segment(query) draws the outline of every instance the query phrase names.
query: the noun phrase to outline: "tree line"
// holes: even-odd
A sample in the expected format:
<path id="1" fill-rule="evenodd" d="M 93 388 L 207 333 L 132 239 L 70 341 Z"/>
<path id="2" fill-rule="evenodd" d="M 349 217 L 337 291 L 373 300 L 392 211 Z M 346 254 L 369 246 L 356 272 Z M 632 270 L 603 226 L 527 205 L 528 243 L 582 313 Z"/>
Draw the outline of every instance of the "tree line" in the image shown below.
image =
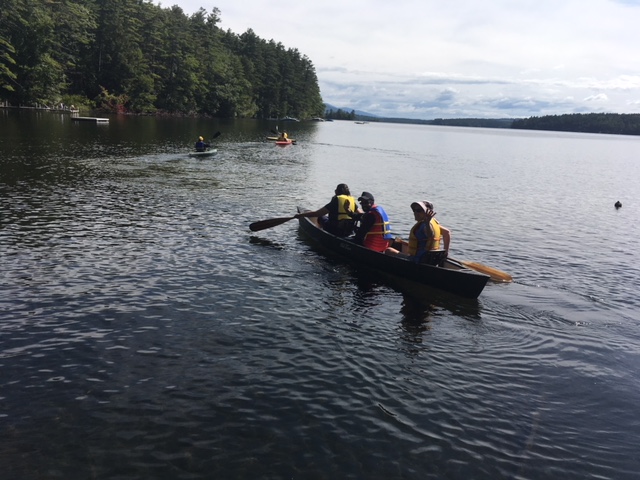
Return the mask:
<path id="1" fill-rule="evenodd" d="M 80 104 L 109 111 L 145 114 L 162 113 L 224 117 L 277 118 L 288 116 L 303 118 L 323 116 L 324 108 L 314 66 L 310 60 L 296 49 L 286 48 L 279 42 L 262 40 L 250 29 L 241 35 L 219 28 L 220 12 L 216 7 L 210 14 L 204 8 L 189 16 L 179 7 L 163 8 L 145 0 L 0 0 L 0 99 L 12 105 L 36 105 Z"/>
<path id="2" fill-rule="evenodd" d="M 513 121 L 511 128 L 518 129 L 526 129 L 594 133 L 616 134 L 629 135 L 640 135 L 640 114 L 593 113 L 587 114 L 572 114 L 556 115 L 536 117 L 536 116 L 524 119 L 517 119 Z"/>
<path id="3" fill-rule="evenodd" d="M 353 120 L 357 118 L 357 116 L 354 110 L 349 111 L 339 108 L 335 110 L 331 108 L 325 111 L 325 118 L 335 120 Z"/>
<path id="4" fill-rule="evenodd" d="M 586 114 L 571 114 L 540 116 L 536 116 L 520 119 L 505 118 L 499 119 L 473 118 L 461 118 L 424 120 L 414 119 L 371 117 L 355 116 L 355 120 L 365 120 L 373 122 L 400 123 L 430 125 L 453 126 L 492 128 L 506 128 L 536 130 L 560 131 L 586 133 L 596 133 L 630 135 L 640 135 L 640 114 L 594 113 Z"/>

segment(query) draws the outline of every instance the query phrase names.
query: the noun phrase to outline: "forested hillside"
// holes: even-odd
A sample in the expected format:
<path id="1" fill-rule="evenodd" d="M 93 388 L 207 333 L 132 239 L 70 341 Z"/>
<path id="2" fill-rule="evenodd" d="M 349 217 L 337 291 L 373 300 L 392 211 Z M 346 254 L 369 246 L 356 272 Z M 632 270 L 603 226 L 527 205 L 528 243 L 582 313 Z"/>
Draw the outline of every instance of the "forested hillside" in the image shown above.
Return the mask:
<path id="1" fill-rule="evenodd" d="M 594 113 L 586 114 L 571 114 L 540 116 L 518 119 L 459 118 L 426 120 L 395 118 L 367 117 L 355 115 L 355 119 L 376 122 L 399 123 L 451 126 L 495 128 L 504 128 L 592 133 L 628 135 L 640 135 L 640 114 Z"/>
<path id="2" fill-rule="evenodd" d="M 589 133 L 598 133 L 632 135 L 640 135 L 640 114 L 593 113 L 587 114 L 574 114 L 554 115 L 513 120 L 511 128 L 524 129 L 578 132 Z"/>
<path id="3" fill-rule="evenodd" d="M 221 117 L 245 117 L 268 118 L 290 116 L 305 118 L 323 116 L 324 110 L 314 66 L 310 60 L 294 48 L 285 48 L 281 43 L 260 39 L 252 30 L 239 34 L 219 29 L 220 11 L 216 8 L 210 13 L 203 9 L 188 16 L 180 7 L 162 8 L 146 0 L 0 0 L 0 100 L 15 105 L 79 103 L 112 111 L 138 113 L 200 114 Z"/>

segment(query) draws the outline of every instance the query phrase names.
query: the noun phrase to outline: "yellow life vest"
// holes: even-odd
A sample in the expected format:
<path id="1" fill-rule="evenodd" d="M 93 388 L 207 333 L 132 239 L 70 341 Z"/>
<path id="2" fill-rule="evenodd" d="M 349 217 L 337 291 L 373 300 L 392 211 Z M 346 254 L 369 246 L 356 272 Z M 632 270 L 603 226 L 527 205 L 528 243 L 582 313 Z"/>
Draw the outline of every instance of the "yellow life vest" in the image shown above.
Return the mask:
<path id="1" fill-rule="evenodd" d="M 356 209 L 356 201 L 353 196 L 343 195 L 337 195 L 338 203 L 338 218 L 337 216 L 338 221 L 343 220 L 351 220 L 351 216 L 348 215 L 346 210 L 344 206 L 346 200 L 348 203 L 351 214 L 355 213 Z"/>
<path id="2" fill-rule="evenodd" d="M 430 222 L 430 229 L 434 234 L 429 238 L 426 231 L 427 226 L 424 224 L 424 228 L 420 228 L 424 222 L 419 222 L 414 225 L 410 232 L 408 247 L 408 254 L 412 256 L 420 256 L 427 251 L 440 250 L 441 238 L 442 240 L 440 225 L 434 217 Z"/>

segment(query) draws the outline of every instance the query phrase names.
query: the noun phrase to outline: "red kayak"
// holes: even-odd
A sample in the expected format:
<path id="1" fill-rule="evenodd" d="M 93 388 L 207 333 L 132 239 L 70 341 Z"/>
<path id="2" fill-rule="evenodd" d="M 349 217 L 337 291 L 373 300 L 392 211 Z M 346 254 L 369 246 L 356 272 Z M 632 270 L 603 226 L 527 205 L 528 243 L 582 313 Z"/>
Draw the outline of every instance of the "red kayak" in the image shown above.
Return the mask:
<path id="1" fill-rule="evenodd" d="M 280 140 L 275 142 L 276 145 L 280 145 L 283 146 L 288 145 L 293 143 L 293 141 L 288 139 L 289 140 Z"/>

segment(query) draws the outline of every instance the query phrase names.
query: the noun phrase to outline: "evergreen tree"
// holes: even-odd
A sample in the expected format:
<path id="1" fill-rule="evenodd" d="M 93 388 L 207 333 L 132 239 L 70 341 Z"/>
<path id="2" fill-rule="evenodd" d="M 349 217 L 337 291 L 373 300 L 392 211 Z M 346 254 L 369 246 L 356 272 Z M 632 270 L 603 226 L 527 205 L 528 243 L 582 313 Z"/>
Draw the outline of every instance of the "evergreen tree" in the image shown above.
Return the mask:
<path id="1" fill-rule="evenodd" d="M 304 118 L 322 115 L 323 106 L 316 75 L 311 61 L 294 49 L 286 49 L 282 44 L 261 39 L 250 30 L 241 35 L 219 29 L 220 11 L 214 8 L 209 14 L 203 8 L 188 17 L 178 5 L 165 9 L 146 0 L 0 0 L 0 99 L 15 104 L 57 104 L 63 96 L 85 97 L 103 109 L 120 112 L 151 113 L 160 110 L 172 113 L 209 115 L 227 117 L 280 117 L 288 115 Z"/>

